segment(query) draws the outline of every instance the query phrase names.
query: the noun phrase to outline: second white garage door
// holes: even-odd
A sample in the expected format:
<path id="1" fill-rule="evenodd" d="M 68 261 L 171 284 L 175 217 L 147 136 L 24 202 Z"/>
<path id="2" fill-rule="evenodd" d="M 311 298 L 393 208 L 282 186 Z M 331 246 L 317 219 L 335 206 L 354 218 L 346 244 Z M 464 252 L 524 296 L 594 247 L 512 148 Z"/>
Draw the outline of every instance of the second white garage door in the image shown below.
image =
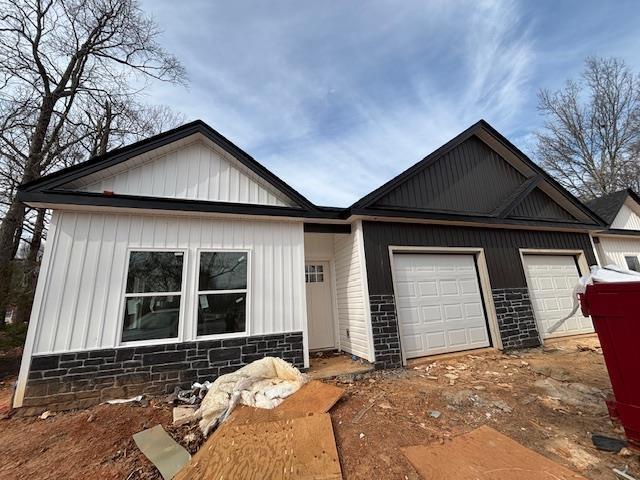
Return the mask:
<path id="1" fill-rule="evenodd" d="M 589 333 L 594 331 L 590 317 L 583 317 L 580 310 L 551 335 L 547 333 L 547 329 L 556 322 L 570 313 L 573 305 L 573 291 L 579 278 L 579 273 L 574 257 L 570 255 L 523 255 L 524 266 L 531 299 L 540 334 L 544 338 Z"/>
<path id="2" fill-rule="evenodd" d="M 405 358 L 411 358 L 428 355 L 485 347 L 490 345 L 474 257 L 473 255 L 451 254 L 404 254 L 394 254 L 394 278 L 402 348 Z"/>

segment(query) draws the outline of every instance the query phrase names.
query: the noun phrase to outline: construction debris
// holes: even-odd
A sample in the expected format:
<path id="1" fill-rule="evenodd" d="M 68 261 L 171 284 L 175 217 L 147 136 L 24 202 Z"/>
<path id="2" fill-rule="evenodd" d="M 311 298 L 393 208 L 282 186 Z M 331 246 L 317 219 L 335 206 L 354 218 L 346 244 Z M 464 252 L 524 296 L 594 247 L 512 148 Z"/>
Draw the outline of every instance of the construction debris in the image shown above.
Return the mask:
<path id="1" fill-rule="evenodd" d="M 402 448 L 400 449 L 423 478 L 469 480 L 510 480 L 516 478 L 520 480 L 538 480 L 544 478 L 551 478 L 559 480 L 576 480 L 585 478 L 523 446 L 490 427 L 483 426 L 466 434 L 461 435 L 444 445 L 440 444 L 422 445 Z"/>
<path id="2" fill-rule="evenodd" d="M 137 396 L 125 399 L 118 399 L 108 400 L 104 403 L 113 405 L 116 404 L 120 404 L 133 403 L 140 402 L 144 399 L 142 395 Z"/>
<path id="3" fill-rule="evenodd" d="M 274 409 L 264 409 L 240 406 L 231 413 L 228 420 L 215 431 L 184 469 L 177 474 L 176 479 L 206 478 L 315 479 L 341 479 L 341 470 L 330 416 L 326 413 L 344 393 L 342 389 L 317 381 L 312 381 L 304 386 Z"/>
<path id="4" fill-rule="evenodd" d="M 181 446 L 170 437 L 160 424 L 156 426 L 133 435 L 133 439 L 138 447 L 142 452 L 156 467 L 165 480 L 171 480 L 179 470 L 190 460 L 191 456 L 186 449 Z"/>
<path id="5" fill-rule="evenodd" d="M 282 359 L 270 357 L 266 357 L 249 364 L 232 373 L 220 376 L 211 385 L 196 414 L 200 419 L 200 428 L 206 436 L 230 415 L 237 404 L 269 409 L 276 407 L 287 397 L 298 390 L 306 381 L 304 375 L 297 369 Z"/>

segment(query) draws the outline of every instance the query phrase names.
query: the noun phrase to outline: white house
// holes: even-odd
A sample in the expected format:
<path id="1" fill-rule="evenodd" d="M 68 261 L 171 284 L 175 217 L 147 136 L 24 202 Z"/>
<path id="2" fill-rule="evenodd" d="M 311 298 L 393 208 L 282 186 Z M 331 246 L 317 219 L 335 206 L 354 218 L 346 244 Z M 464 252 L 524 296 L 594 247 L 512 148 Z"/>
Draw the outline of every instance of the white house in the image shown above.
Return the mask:
<path id="1" fill-rule="evenodd" d="M 302 368 L 309 366 L 309 350 L 339 349 L 384 368 L 400 366 L 413 357 L 485 347 L 515 348 L 539 345 L 545 338 L 546 326 L 570 310 L 573 284 L 595 259 L 589 233 L 604 229 L 602 221 L 484 121 L 479 121 L 426 158 L 347 208 L 317 207 L 205 123 L 196 121 L 20 186 L 18 198 L 31 207 L 49 208 L 53 212 L 13 406 L 77 407 L 110 398 L 169 391 L 197 380 L 211 379 L 267 355 L 277 355 Z M 554 335 L 569 335 L 593 331 L 590 319 L 576 316 Z"/>
<path id="2" fill-rule="evenodd" d="M 614 264 L 626 268 L 640 272 L 640 198 L 632 189 L 625 189 L 590 201 L 587 205 L 607 222 L 609 228 L 594 235 L 594 242 L 602 265 Z"/>

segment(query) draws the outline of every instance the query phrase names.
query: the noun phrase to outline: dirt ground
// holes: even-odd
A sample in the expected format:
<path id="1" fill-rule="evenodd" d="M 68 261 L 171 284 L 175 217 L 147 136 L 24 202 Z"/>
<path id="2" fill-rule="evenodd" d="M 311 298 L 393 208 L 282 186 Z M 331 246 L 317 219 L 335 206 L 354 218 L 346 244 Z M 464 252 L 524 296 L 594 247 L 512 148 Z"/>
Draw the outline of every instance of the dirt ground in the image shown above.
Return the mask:
<path id="1" fill-rule="evenodd" d="M 402 370 L 375 372 L 332 380 L 347 392 L 331 412 L 343 472 L 345 479 L 418 479 L 417 473 L 399 451 L 400 447 L 420 444 L 445 443 L 455 436 L 486 424 L 543 455 L 592 479 L 615 479 L 612 469 L 628 465 L 630 474 L 640 479 L 640 462 L 637 453 L 626 456 L 596 450 L 591 443 L 591 432 L 622 438 L 622 430 L 610 422 L 603 399 L 610 393 L 610 384 L 595 337 L 582 337 L 549 344 L 543 349 L 535 349 L 508 354 L 493 351 L 432 359 Z M 170 406 L 152 399 L 147 406 L 104 405 L 85 410 L 60 413 L 45 420 L 36 417 L 24 418 L 14 415 L 0 421 L 0 478 L 73 479 L 77 478 L 134 479 L 159 478 L 158 473 L 136 448 L 131 435 L 160 422 L 178 442 L 194 452 L 202 440 L 194 427 L 172 428 Z M 5 379 L 0 386 L 0 404 L 8 402 L 11 390 L 11 379 Z M 358 422 L 353 420 L 366 408 Z"/>

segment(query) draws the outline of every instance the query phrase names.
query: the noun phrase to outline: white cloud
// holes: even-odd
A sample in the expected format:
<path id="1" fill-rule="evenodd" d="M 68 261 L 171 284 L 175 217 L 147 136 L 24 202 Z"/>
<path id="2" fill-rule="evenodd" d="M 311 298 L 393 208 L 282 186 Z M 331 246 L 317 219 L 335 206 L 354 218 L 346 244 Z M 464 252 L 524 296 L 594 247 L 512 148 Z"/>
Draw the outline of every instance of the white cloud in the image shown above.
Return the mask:
<path id="1" fill-rule="evenodd" d="M 174 3 L 149 4 L 165 31 L 165 43 L 184 61 L 193 81 L 188 91 L 164 85 L 151 90 L 150 98 L 161 103 L 168 103 L 191 118 L 202 118 L 316 203 L 346 206 L 403 170 L 483 116 L 501 130 L 515 117 L 529 92 L 525 90 L 534 53 L 530 33 L 514 2 L 445 2 L 434 3 L 414 2 L 330 3 L 239 3 L 234 7 L 197 3 L 184 10 Z"/>

